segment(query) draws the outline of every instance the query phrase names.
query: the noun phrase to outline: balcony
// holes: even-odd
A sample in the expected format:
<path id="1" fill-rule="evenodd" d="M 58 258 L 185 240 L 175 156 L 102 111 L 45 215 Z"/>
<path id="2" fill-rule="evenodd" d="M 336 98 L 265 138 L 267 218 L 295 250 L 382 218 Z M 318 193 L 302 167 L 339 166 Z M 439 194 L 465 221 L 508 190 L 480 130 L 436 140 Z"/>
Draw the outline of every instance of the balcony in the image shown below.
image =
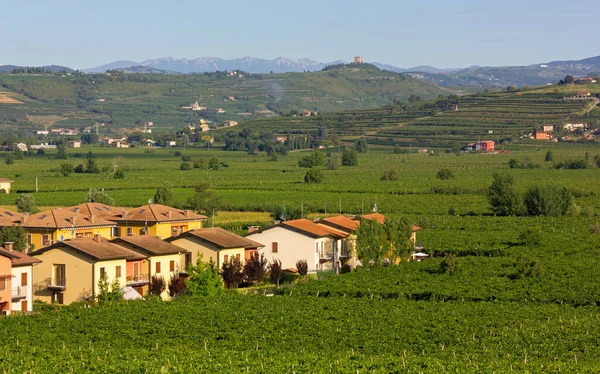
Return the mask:
<path id="1" fill-rule="evenodd" d="M 319 256 L 320 262 L 325 262 L 332 261 L 333 257 L 334 254 L 332 250 L 322 250 L 320 251 L 319 252 Z"/>
<path id="2" fill-rule="evenodd" d="M 135 287 L 136 286 L 141 286 L 149 284 L 149 275 L 147 274 L 135 274 L 131 276 L 127 276 L 126 281 L 126 285 Z"/>
<path id="3" fill-rule="evenodd" d="M 12 292 L 11 293 L 12 297 L 12 301 L 16 301 L 24 299 L 26 299 L 27 295 L 27 287 L 25 286 L 18 286 L 12 288 Z"/>
<path id="4" fill-rule="evenodd" d="M 64 278 L 60 279 L 54 279 L 52 280 L 48 279 L 47 288 L 50 290 L 64 291 L 66 288 L 66 280 L 67 279 Z"/>

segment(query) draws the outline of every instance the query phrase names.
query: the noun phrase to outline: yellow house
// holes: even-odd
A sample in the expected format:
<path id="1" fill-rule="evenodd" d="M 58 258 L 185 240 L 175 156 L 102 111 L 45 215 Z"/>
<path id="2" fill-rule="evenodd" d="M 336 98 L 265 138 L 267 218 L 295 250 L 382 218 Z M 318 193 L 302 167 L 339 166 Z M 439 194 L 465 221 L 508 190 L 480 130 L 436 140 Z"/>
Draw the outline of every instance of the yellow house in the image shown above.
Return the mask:
<path id="1" fill-rule="evenodd" d="M 165 240 L 188 251 L 185 258 L 185 265 L 195 265 L 198 259 L 202 256 L 202 260 L 206 262 L 213 260 L 219 269 L 224 262 L 228 262 L 232 258 L 237 258 L 243 265 L 251 252 L 263 247 L 264 245 L 249 239 L 240 236 L 221 228 L 205 228 L 185 232 L 179 235 Z"/>
<path id="2" fill-rule="evenodd" d="M 0 179 L 0 192 L 3 192 L 7 194 L 10 193 L 11 188 L 11 184 L 15 181 L 9 179 L 1 178 Z"/>
<path id="3" fill-rule="evenodd" d="M 148 235 L 138 235 L 115 238 L 111 242 L 135 252 L 142 254 L 145 258 L 141 264 L 141 268 L 135 269 L 135 263 L 127 263 L 127 285 L 134 287 L 142 296 L 147 293 L 150 280 L 155 276 L 162 277 L 167 285 L 172 277 L 176 277 L 180 272 L 184 272 L 185 268 L 185 254 L 188 252 L 184 249 L 155 237 Z M 170 297 L 166 288 L 161 297 L 166 299 Z"/>
<path id="4" fill-rule="evenodd" d="M 20 218 L 19 222 L 28 234 L 28 244 L 35 249 L 46 247 L 58 242 L 68 239 L 91 237 L 98 235 L 108 239 L 112 239 L 112 233 L 115 223 L 99 217 L 93 214 L 89 215 L 84 214 L 76 207 L 69 208 L 58 208 L 30 215 L 23 214 Z"/>
<path id="5" fill-rule="evenodd" d="M 127 211 L 123 211 L 118 214 L 104 218 L 117 223 L 117 231 L 114 236 L 150 235 L 163 239 L 171 236 L 175 236 L 187 231 L 202 228 L 202 222 L 207 220 L 206 216 L 197 214 L 189 210 L 182 210 L 159 204 L 150 204 Z"/>
<path id="6" fill-rule="evenodd" d="M 59 242 L 31 253 L 32 256 L 43 262 L 36 266 L 33 277 L 33 286 L 34 300 L 64 304 L 96 298 L 99 292 L 98 283 L 105 274 L 109 283 L 117 279 L 123 288 L 126 283 L 126 269 L 127 261 L 133 261 L 144 257 L 144 256 L 112 243 L 100 236 L 96 236 L 92 238 L 79 238 Z"/>

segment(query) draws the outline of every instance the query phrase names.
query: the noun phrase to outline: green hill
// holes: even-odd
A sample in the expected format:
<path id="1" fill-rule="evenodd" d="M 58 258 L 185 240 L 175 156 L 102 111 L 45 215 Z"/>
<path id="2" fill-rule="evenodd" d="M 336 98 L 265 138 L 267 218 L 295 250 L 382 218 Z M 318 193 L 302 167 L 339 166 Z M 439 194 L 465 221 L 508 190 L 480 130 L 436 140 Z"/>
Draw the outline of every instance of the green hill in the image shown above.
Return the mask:
<path id="1" fill-rule="evenodd" d="M 84 125 L 96 122 L 107 123 L 106 129 L 126 128 L 131 129 L 146 121 L 152 121 L 158 131 L 179 128 L 202 117 L 220 124 L 225 120 L 237 120 L 261 115 L 260 111 L 271 111 L 277 113 L 306 110 L 325 112 L 374 107 L 389 104 L 394 100 L 407 100 L 412 94 L 427 99 L 455 92 L 401 74 L 383 71 L 369 64 L 334 66 L 325 71 L 306 73 L 265 74 L 227 73 L 220 72 L 200 75 L 177 75 L 127 74 L 119 72 L 112 74 L 0 74 L 0 90 L 7 96 L 19 99 L 23 104 L 0 104 L 0 123 L 14 128 L 27 129 L 34 126 L 28 119 L 41 118 L 38 122 L 51 122 L 59 116 L 67 119 L 56 124 Z M 197 101 L 209 110 L 197 111 L 181 108 Z M 216 108 L 222 108 L 226 113 L 217 113 Z"/>
<path id="2" fill-rule="evenodd" d="M 250 120 L 244 125 L 257 129 L 268 129 L 281 134 L 292 133 L 316 132 L 319 127 L 327 126 L 328 132 L 337 134 L 350 140 L 363 135 L 373 144 L 392 145 L 448 147 L 485 138 L 498 141 L 505 139 L 515 139 L 528 134 L 544 125 L 559 125 L 575 121 L 588 123 L 593 127 L 597 127 L 600 120 L 600 112 L 594 100 L 570 100 L 565 98 L 581 91 L 590 92 L 591 96 L 600 95 L 600 85 L 565 86 L 541 87 L 531 89 L 450 97 L 433 101 L 424 101 L 407 104 L 399 103 L 378 108 L 352 110 L 336 113 L 326 113 L 317 117 L 286 117 Z"/>

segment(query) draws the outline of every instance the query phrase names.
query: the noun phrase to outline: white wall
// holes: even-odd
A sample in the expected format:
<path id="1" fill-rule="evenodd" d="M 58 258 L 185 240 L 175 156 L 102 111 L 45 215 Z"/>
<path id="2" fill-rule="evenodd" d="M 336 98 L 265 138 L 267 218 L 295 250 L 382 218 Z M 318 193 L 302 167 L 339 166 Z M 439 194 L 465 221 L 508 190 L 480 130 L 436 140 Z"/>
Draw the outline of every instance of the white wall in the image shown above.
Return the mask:
<path id="1" fill-rule="evenodd" d="M 259 254 L 264 254 L 265 258 L 271 263 L 275 258 L 281 261 L 283 269 L 292 268 L 296 269 L 296 262 L 299 260 L 306 260 L 308 265 L 309 272 L 315 272 L 319 263 L 318 253 L 316 251 L 316 243 L 319 243 L 319 250 L 321 247 L 321 243 L 332 239 L 324 238 L 315 239 L 282 227 L 274 227 L 259 233 L 253 233 L 247 237 L 262 244 L 266 247 L 259 249 Z M 278 242 L 278 253 L 272 253 L 272 242 Z"/>
<path id="2" fill-rule="evenodd" d="M 32 269 L 32 265 L 25 266 L 13 266 L 11 274 L 13 275 L 12 282 L 12 289 L 15 289 L 17 287 L 21 287 L 22 273 L 27 273 L 27 284 L 25 288 L 26 292 L 26 298 L 17 300 L 12 303 L 12 311 L 26 311 L 30 312 L 33 311 L 33 297 L 32 288 L 33 282 Z M 27 310 L 22 310 L 21 306 L 23 301 L 27 301 Z"/>

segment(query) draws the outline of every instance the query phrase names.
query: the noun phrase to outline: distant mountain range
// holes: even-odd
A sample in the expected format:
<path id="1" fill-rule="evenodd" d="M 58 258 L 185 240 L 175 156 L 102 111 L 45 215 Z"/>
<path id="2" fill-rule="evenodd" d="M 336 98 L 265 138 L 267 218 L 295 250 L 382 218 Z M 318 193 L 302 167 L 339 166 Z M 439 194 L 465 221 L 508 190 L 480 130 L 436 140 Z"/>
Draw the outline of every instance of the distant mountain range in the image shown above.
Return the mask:
<path id="1" fill-rule="evenodd" d="M 34 68 L 42 69 L 46 71 L 57 72 L 73 72 L 74 70 L 70 68 L 62 66 L 54 65 L 47 65 L 49 66 L 44 66 L 36 67 Z M 0 72 L 12 71 L 13 70 L 18 69 L 22 69 L 29 68 L 24 66 L 10 65 L 0 65 Z"/>
<path id="2" fill-rule="evenodd" d="M 577 60 L 555 61 L 524 66 L 505 66 L 501 67 L 473 66 L 467 68 L 451 69 L 440 69 L 433 66 L 418 66 L 408 69 L 377 62 L 371 63 L 380 69 L 400 73 L 410 74 L 415 78 L 424 80 L 444 87 L 468 87 L 473 89 L 494 88 L 504 88 L 508 86 L 531 86 L 557 82 L 568 74 L 578 77 L 587 76 L 597 76 L 600 72 L 600 56 Z M 165 57 L 138 62 L 126 60 L 112 62 L 98 67 L 82 70 L 89 73 L 104 72 L 108 70 L 118 70 L 129 73 L 172 74 L 183 74 L 221 71 L 241 70 L 251 73 L 276 73 L 318 71 L 329 65 L 342 64 L 346 61 L 340 60 L 325 63 L 303 58 L 295 60 L 282 57 L 271 60 L 248 57 L 233 59 L 225 59 L 210 57 L 204 57 L 191 59 Z M 52 65 L 43 67 L 52 71 L 73 71 L 70 68 Z M 18 67 L 13 65 L 0 65 L 0 72 L 14 69 Z"/>

